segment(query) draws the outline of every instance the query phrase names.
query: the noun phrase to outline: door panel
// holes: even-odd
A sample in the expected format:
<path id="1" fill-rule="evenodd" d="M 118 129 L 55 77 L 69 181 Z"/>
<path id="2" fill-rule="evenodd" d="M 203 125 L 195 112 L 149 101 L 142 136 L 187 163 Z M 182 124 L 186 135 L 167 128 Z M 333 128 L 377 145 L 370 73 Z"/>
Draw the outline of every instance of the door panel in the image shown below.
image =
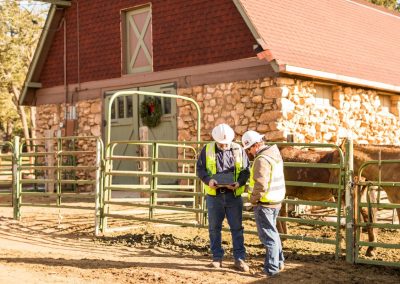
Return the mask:
<path id="1" fill-rule="evenodd" d="M 138 117 L 137 113 L 138 105 L 138 95 L 127 95 L 125 96 L 121 96 L 115 99 L 111 111 L 111 137 L 110 141 L 124 141 L 139 140 L 138 123 Z M 124 144 L 119 144 L 114 151 L 114 155 L 127 156 L 138 156 L 139 154 L 137 146 Z M 138 171 L 138 162 L 134 161 L 127 161 L 117 160 L 113 162 L 113 170 L 126 171 Z M 112 182 L 114 184 L 137 184 L 139 181 L 137 177 L 115 176 Z M 109 101 L 112 94 L 107 94 L 105 101 L 106 108 L 105 113 L 107 117 Z M 138 89 L 129 89 L 133 91 Z"/>
<path id="2" fill-rule="evenodd" d="M 158 126 L 153 128 L 149 128 L 149 140 L 160 140 L 177 141 L 176 113 L 176 99 L 158 97 L 161 103 L 163 114 L 161 118 L 161 122 Z M 138 89 L 141 91 L 153 92 L 169 94 L 176 94 L 176 89 L 175 84 L 164 84 L 155 86 L 141 87 Z M 177 158 L 177 149 L 170 147 L 159 147 L 159 157 L 166 158 Z M 164 162 L 159 164 L 159 171 L 168 172 L 177 172 L 177 163 L 168 163 Z M 160 181 L 160 183 L 165 184 L 172 184 L 176 182 L 176 180 L 172 180 L 168 180 Z M 139 106 L 144 99 L 144 96 L 140 96 L 139 101 Z M 142 123 L 141 121 L 139 123 L 142 127 Z"/>

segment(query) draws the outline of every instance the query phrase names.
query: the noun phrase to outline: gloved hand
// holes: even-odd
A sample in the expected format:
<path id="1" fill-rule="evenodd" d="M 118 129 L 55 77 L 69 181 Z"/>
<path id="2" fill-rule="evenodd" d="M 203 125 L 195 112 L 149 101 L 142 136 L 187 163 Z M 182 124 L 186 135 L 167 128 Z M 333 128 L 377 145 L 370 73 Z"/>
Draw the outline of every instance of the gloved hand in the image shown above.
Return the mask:
<path id="1" fill-rule="evenodd" d="M 218 183 L 215 179 L 211 179 L 208 184 L 209 187 L 213 189 L 216 189 Z"/>
<path id="2" fill-rule="evenodd" d="M 227 188 L 231 190 L 235 190 L 236 189 L 240 186 L 238 182 L 234 182 L 236 183 L 233 183 L 227 186 Z"/>

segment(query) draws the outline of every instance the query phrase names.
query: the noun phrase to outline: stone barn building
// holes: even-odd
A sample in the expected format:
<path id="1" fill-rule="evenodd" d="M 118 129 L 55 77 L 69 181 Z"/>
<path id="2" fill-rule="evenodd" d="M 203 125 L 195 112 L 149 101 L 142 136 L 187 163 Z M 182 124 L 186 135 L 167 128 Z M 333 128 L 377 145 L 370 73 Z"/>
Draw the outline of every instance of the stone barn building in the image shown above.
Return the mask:
<path id="1" fill-rule="evenodd" d="M 19 104 L 37 107 L 37 137 L 62 130 L 63 135 L 91 135 L 105 137 L 104 119 L 110 96 L 119 90 L 136 90 L 178 94 L 195 99 L 202 109 L 201 139 L 209 140 L 213 125 L 224 122 L 232 126 L 239 138 L 247 129 L 254 129 L 266 135 L 268 140 L 282 140 L 291 132 L 296 142 L 320 142 L 339 143 L 341 137 L 352 136 L 358 143 L 385 144 L 400 144 L 400 32 L 400 15 L 362 0 L 341 0 L 331 1 L 309 0 L 190 0 L 115 0 L 81 1 L 55 0 L 51 6 L 41 38 L 28 73 Z M 160 125 L 150 129 L 150 139 L 187 141 L 196 139 L 196 114 L 194 106 L 181 100 L 161 99 L 162 115 Z M 139 111 L 143 97 L 126 96 L 118 99 L 112 109 L 112 140 L 139 140 L 139 128 L 142 124 Z"/>

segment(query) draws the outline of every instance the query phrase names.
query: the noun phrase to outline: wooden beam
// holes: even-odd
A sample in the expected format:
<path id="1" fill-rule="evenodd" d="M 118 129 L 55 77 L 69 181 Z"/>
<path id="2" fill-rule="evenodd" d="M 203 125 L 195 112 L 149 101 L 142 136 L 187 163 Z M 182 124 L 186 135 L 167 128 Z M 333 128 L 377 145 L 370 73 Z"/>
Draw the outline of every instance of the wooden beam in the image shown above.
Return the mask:
<path id="1" fill-rule="evenodd" d="M 42 84 L 38 82 L 29 82 L 25 84 L 27 86 L 25 87 L 32 88 L 42 88 Z"/>
<path id="2" fill-rule="evenodd" d="M 34 1 L 49 3 L 49 4 L 53 4 L 57 6 L 65 7 L 69 7 L 71 6 L 71 2 L 66 0 L 36 0 Z"/>

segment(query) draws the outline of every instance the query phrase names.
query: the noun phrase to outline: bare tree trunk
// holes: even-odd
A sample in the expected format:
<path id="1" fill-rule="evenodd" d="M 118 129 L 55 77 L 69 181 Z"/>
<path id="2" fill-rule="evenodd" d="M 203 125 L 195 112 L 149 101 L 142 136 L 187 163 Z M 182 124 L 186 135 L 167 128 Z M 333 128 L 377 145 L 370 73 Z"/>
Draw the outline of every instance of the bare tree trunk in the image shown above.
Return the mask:
<path id="1" fill-rule="evenodd" d="M 34 106 L 30 107 L 30 114 L 31 120 L 30 118 L 31 124 L 31 134 L 32 140 L 31 142 L 32 152 L 37 152 L 37 150 L 35 146 L 37 144 L 36 137 L 36 107 L 32 107 Z M 36 156 L 33 156 L 29 159 L 32 161 L 30 161 L 32 165 L 35 165 L 35 162 Z"/>
<path id="2" fill-rule="evenodd" d="M 29 140 L 30 138 L 28 124 L 27 122 L 25 110 L 23 106 L 18 106 L 19 112 L 21 119 L 23 128 L 24 136 L 26 140 L 27 152 L 32 152 L 31 145 L 31 141 Z"/>
<path id="3" fill-rule="evenodd" d="M 20 93 L 16 86 L 13 85 L 12 88 L 13 95 L 13 100 L 15 104 L 18 108 L 18 112 L 20 116 L 23 128 L 24 136 L 26 140 L 27 151 L 30 152 L 32 152 L 30 140 L 29 129 L 26 117 L 26 115 L 24 107 L 18 104 Z"/>
<path id="4" fill-rule="evenodd" d="M 36 107 L 32 106 L 33 107 L 30 107 L 31 126 L 31 135 L 32 139 L 36 139 Z M 32 140 L 32 146 L 33 148 L 36 144 L 36 141 L 34 140 Z M 31 149 L 34 151 L 35 151 L 35 149 Z"/>

